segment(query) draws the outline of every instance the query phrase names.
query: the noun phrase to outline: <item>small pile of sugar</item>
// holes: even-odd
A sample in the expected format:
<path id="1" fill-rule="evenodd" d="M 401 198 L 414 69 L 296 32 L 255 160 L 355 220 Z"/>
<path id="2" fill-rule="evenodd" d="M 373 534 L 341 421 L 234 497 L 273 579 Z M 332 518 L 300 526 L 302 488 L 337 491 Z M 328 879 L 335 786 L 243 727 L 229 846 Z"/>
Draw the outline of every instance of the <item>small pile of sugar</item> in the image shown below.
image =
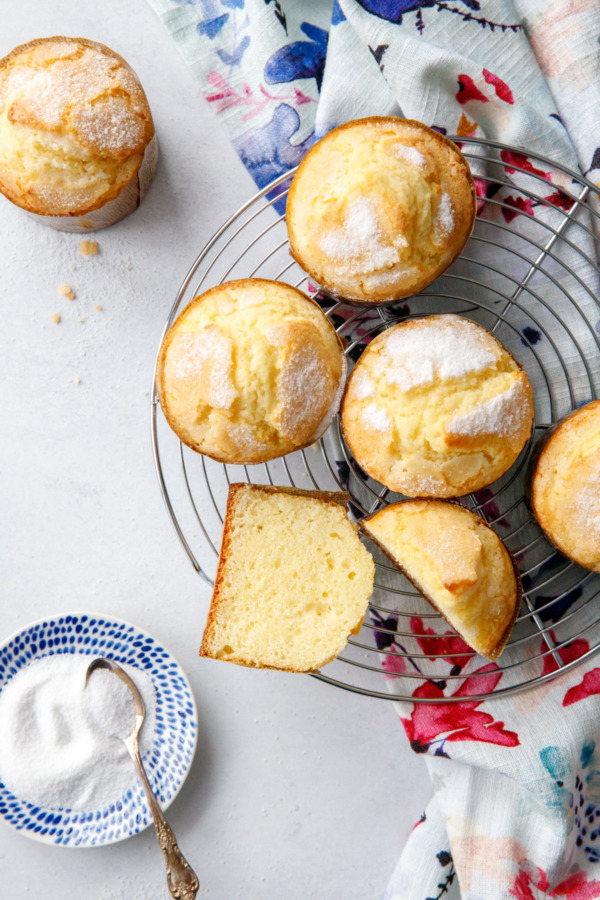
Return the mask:
<path id="1" fill-rule="evenodd" d="M 387 411 L 383 408 L 374 403 L 370 403 L 362 412 L 362 418 L 368 426 L 378 431 L 383 432 L 390 430 L 392 423 Z"/>
<path id="2" fill-rule="evenodd" d="M 513 381 L 505 391 L 491 398 L 463 415 L 457 416 L 446 423 L 445 429 L 448 434 L 471 436 L 475 437 L 487 435 L 511 436 L 518 437 L 530 416 L 527 390 L 523 379 L 519 378 Z"/>
<path id="3" fill-rule="evenodd" d="M 396 248 L 383 240 L 382 233 L 373 204 L 367 197 L 359 197 L 347 206 L 343 227 L 330 230 L 321 238 L 321 248 L 328 256 L 346 263 L 349 270 L 355 270 L 358 260 L 364 260 L 367 270 L 389 267 L 398 262 L 399 256 Z"/>
<path id="4" fill-rule="evenodd" d="M 0 779 L 8 790 L 23 801 L 48 808 L 64 808 L 82 811 L 103 809 L 121 798 L 136 782 L 136 774 L 125 746 L 120 739 L 132 731 L 135 719 L 133 698 L 125 684 L 111 672 L 104 670 L 94 672 L 85 688 L 85 673 L 92 658 L 82 654 L 63 653 L 44 657 L 19 670 L 0 692 Z M 138 668 L 123 666 L 140 690 L 146 707 L 146 717 L 140 737 L 142 754 L 151 748 L 156 719 L 156 698 L 151 679 Z"/>
<path id="5" fill-rule="evenodd" d="M 390 330 L 383 338 L 380 366 L 380 374 L 391 384 L 398 384 L 405 390 L 431 383 L 438 379 L 459 378 L 471 372 L 484 370 L 496 361 L 488 337 L 477 326 L 465 319 L 455 319 L 445 316 L 436 321 L 425 319 L 422 323 Z"/>
<path id="6" fill-rule="evenodd" d="M 412 146 L 409 146 L 399 143 L 394 146 L 394 154 L 400 159 L 417 167 L 423 167 L 425 164 L 425 158 L 422 153 Z"/>
<path id="7" fill-rule="evenodd" d="M 443 236 L 450 234 L 454 228 L 454 216 L 452 203 L 448 194 L 443 192 L 440 200 L 435 218 L 435 228 Z"/>

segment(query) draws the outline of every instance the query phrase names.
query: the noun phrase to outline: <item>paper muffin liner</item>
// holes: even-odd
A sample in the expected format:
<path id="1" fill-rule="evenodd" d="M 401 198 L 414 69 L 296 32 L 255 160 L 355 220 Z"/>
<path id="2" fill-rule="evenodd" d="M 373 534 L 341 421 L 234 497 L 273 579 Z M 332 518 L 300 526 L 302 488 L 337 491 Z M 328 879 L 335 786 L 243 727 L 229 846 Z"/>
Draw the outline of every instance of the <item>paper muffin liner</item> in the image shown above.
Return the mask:
<path id="1" fill-rule="evenodd" d="M 119 194 L 99 208 L 80 215 L 54 216 L 35 213 L 19 206 L 29 217 L 56 230 L 77 233 L 83 233 L 100 230 L 114 224 L 129 215 L 137 209 L 147 192 L 156 172 L 158 160 L 158 142 L 155 134 L 146 147 L 141 164 L 135 176 L 124 186 Z M 133 74 L 137 81 L 142 86 L 136 73 L 125 59 L 104 44 L 87 39 L 62 36 L 54 36 L 32 40 L 18 46 L 0 60 L 0 68 L 13 57 L 35 46 L 51 42 L 62 42 L 82 44 L 112 57 Z"/>
<path id="2" fill-rule="evenodd" d="M 67 232 L 80 233 L 100 230 L 114 224 L 129 215 L 137 209 L 147 192 L 156 171 L 158 160 L 158 142 L 155 134 L 146 148 L 142 162 L 136 175 L 123 189 L 119 195 L 101 207 L 97 209 L 79 216 L 57 216 L 43 215 L 23 210 L 29 217 L 56 230 Z"/>

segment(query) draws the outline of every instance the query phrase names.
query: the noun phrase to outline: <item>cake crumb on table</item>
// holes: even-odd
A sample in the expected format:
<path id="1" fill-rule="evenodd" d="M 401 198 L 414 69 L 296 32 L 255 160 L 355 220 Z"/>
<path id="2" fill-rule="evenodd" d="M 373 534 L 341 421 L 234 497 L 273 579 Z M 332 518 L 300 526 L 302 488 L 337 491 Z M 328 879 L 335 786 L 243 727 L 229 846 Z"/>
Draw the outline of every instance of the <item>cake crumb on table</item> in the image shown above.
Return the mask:
<path id="1" fill-rule="evenodd" d="M 79 323 L 84 323 L 85 321 L 86 320 L 82 317 L 79 317 L 78 320 Z"/>
<path id="2" fill-rule="evenodd" d="M 76 295 L 72 289 L 68 284 L 63 284 L 59 286 L 59 292 L 65 296 L 70 300 L 74 300 Z"/>
<path id="3" fill-rule="evenodd" d="M 94 241 L 83 240 L 80 244 L 80 253 L 85 256 L 93 256 L 98 255 L 99 250 L 98 247 L 98 243 Z"/>
<path id="4" fill-rule="evenodd" d="M 95 308 L 98 311 L 103 311 L 103 307 L 100 305 L 96 305 Z"/>
<path id="5" fill-rule="evenodd" d="M 55 313 L 52 318 L 54 323 L 58 325 L 61 321 L 61 316 L 57 313 Z"/>
<path id="6" fill-rule="evenodd" d="M 78 376 L 76 376 L 74 380 L 75 384 L 80 384 L 81 382 L 81 378 Z"/>

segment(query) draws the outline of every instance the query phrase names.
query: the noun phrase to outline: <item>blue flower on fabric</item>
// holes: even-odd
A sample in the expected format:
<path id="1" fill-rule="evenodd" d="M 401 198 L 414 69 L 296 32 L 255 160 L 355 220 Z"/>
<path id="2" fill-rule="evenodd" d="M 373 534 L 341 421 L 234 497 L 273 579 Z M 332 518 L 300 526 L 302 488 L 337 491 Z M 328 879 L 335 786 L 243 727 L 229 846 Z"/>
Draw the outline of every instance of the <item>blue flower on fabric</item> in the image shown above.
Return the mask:
<path id="1" fill-rule="evenodd" d="M 295 109 L 285 103 L 281 103 L 274 111 L 271 121 L 261 128 L 246 134 L 234 141 L 234 145 L 244 164 L 259 187 L 264 187 L 273 180 L 298 164 L 314 140 L 312 134 L 304 141 L 292 145 L 291 140 L 300 127 L 300 119 Z"/>
<path id="2" fill-rule="evenodd" d="M 399 24 L 401 23 L 403 14 L 426 8 L 431 8 L 439 5 L 437 0 L 358 0 L 359 4 L 368 12 L 373 14 L 385 20 Z M 480 10 L 480 5 L 479 0 L 459 0 L 471 10 Z"/>
<path id="3" fill-rule="evenodd" d="M 600 797 L 600 772 L 597 767 L 595 756 L 596 744 L 594 740 L 589 740 L 582 746 L 580 754 L 580 771 L 575 775 L 574 794 L 565 787 L 566 780 L 571 781 L 572 768 L 567 751 L 555 746 L 544 747 L 540 752 L 541 761 L 553 780 L 554 797 L 548 805 L 552 808 L 567 811 L 573 810 L 573 819 L 576 832 L 575 845 L 582 849 L 588 861 L 593 863 L 600 862 L 600 850 L 596 844 L 600 845 L 600 806 L 597 801 Z"/>
<path id="4" fill-rule="evenodd" d="M 217 54 L 223 63 L 232 67 L 240 65 L 242 58 L 250 43 L 250 36 L 246 35 L 234 49 L 232 53 L 222 49 L 217 50 Z"/>
<path id="5" fill-rule="evenodd" d="M 264 77 L 267 84 L 288 83 L 303 78 L 315 78 L 319 91 L 321 86 L 325 64 L 328 36 L 328 32 L 304 21 L 301 26 L 301 30 L 310 39 L 306 41 L 296 41 L 282 47 L 267 60 L 264 71 Z"/>

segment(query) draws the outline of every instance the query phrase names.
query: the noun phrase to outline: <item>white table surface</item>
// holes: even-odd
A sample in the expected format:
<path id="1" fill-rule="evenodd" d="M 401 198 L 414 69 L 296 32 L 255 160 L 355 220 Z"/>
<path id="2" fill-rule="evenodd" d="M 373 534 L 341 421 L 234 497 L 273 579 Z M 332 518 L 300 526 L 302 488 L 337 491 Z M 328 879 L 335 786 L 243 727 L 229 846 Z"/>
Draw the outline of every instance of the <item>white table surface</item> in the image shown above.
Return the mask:
<path id="1" fill-rule="evenodd" d="M 209 596 L 176 539 L 161 499 L 153 467 L 149 428 L 149 390 L 156 347 L 177 287 L 201 247 L 218 226 L 254 192 L 253 185 L 160 22 L 143 0 L 19 0 L 1 5 L 0 56 L 31 38 L 56 34 L 83 36 L 104 42 L 123 55 L 137 71 L 148 95 L 160 139 L 161 159 L 156 181 L 138 213 L 96 236 L 102 253 L 93 259 L 79 255 L 80 236 L 57 233 L 36 223 L 0 197 L 3 414 L 0 445 L 2 479 L 0 636 L 4 637 L 37 618 L 62 611 L 93 610 L 124 618 L 155 635 L 178 658 L 194 688 L 200 719 L 198 752 L 185 787 L 171 808 L 169 820 L 201 879 L 200 897 L 282 900 L 367 900 L 380 896 L 408 834 L 431 793 L 423 760 L 412 753 L 391 703 L 350 694 L 302 676 L 248 670 L 197 657 Z M 16 896 L 48 900 L 156 900 L 167 897 L 162 859 L 151 830 L 113 847 L 77 851 L 41 845 L 2 825 L 0 840 L 0 899 Z M 70 303 L 57 288 L 70 283 L 78 298 Z"/>

